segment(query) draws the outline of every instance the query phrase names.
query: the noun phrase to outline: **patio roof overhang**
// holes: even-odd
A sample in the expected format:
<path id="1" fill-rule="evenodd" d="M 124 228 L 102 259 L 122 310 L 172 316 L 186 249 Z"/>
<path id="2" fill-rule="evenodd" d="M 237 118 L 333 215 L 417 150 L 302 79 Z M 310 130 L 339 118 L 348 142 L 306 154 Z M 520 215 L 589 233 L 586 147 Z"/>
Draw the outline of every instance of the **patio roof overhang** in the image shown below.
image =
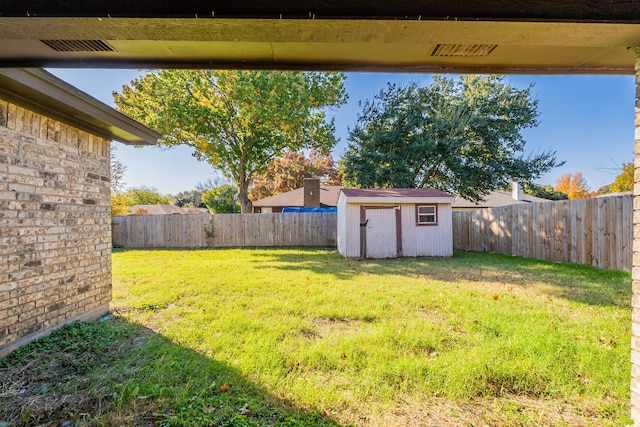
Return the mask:
<path id="1" fill-rule="evenodd" d="M 128 145 L 154 145 L 162 135 L 121 113 L 47 72 L 40 69 L 0 69 L 0 98 L 20 106 L 58 120 L 106 139 L 118 141 Z"/>
<path id="2" fill-rule="evenodd" d="M 335 0 L 298 1 L 290 0 L 224 2 L 220 1 L 188 0 L 169 2 L 107 0 L 53 2 L 42 0 L 0 1 L 0 67 L 108 67 L 137 68 L 174 67 L 433 72 L 457 72 L 633 74 L 634 55 L 630 48 L 640 46 L 640 2 L 623 0 L 599 1 L 568 1 L 546 0 L 496 1 L 454 0 L 450 1 L 412 0 L 399 2 L 356 0 L 347 2 Z"/>

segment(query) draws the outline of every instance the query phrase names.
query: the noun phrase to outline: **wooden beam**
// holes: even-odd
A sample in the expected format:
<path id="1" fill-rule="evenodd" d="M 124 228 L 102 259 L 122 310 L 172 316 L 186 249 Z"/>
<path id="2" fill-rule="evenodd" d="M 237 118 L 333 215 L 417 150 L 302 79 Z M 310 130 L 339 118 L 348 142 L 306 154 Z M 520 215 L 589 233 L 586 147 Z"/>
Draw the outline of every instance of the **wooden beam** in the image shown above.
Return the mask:
<path id="1" fill-rule="evenodd" d="M 481 1 L 473 0 L 409 0 L 399 1 L 377 0 L 314 0 L 310 1 L 284 0 L 257 1 L 253 0 L 236 1 L 218 0 L 188 0 L 159 2 L 155 0 L 70 0 L 53 2 L 49 0 L 0 0 L 0 17 L 44 17 L 133 17 L 144 18 L 161 17 L 226 18 L 319 19 L 422 19 L 534 21 L 571 22 L 640 22 L 640 2 L 628 0 L 494 0 Z"/>

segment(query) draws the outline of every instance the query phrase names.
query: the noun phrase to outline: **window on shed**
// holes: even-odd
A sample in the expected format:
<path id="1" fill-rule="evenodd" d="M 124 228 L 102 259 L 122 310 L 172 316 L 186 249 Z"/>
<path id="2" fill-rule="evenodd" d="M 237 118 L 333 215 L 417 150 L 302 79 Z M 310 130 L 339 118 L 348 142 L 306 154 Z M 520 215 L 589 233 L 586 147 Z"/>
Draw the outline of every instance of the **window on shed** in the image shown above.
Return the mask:
<path id="1" fill-rule="evenodd" d="M 417 225 L 437 225 L 437 205 L 417 205 L 416 208 Z"/>

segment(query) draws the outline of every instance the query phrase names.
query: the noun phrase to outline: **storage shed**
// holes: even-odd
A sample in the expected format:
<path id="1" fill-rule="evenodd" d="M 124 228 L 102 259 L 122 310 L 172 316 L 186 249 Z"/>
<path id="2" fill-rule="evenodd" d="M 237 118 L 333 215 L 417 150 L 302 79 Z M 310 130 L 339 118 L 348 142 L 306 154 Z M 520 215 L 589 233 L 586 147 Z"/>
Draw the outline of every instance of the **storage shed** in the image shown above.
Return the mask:
<path id="1" fill-rule="evenodd" d="M 405 256 L 433 256 L 444 257 L 453 256 L 452 207 L 455 198 L 448 194 L 431 188 L 409 189 L 342 189 L 338 200 L 337 243 L 339 253 L 348 258 L 389 258 Z"/>

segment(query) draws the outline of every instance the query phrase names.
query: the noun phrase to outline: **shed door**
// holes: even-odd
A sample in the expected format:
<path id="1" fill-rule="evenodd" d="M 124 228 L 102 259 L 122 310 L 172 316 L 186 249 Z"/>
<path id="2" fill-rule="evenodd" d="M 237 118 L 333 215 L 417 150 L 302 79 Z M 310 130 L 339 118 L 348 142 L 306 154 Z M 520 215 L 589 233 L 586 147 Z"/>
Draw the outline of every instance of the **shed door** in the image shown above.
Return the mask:
<path id="1" fill-rule="evenodd" d="M 378 209 L 367 208 L 366 211 L 366 249 L 365 256 L 368 258 L 390 258 L 398 256 L 397 246 L 396 217 L 396 209 L 392 208 Z"/>

